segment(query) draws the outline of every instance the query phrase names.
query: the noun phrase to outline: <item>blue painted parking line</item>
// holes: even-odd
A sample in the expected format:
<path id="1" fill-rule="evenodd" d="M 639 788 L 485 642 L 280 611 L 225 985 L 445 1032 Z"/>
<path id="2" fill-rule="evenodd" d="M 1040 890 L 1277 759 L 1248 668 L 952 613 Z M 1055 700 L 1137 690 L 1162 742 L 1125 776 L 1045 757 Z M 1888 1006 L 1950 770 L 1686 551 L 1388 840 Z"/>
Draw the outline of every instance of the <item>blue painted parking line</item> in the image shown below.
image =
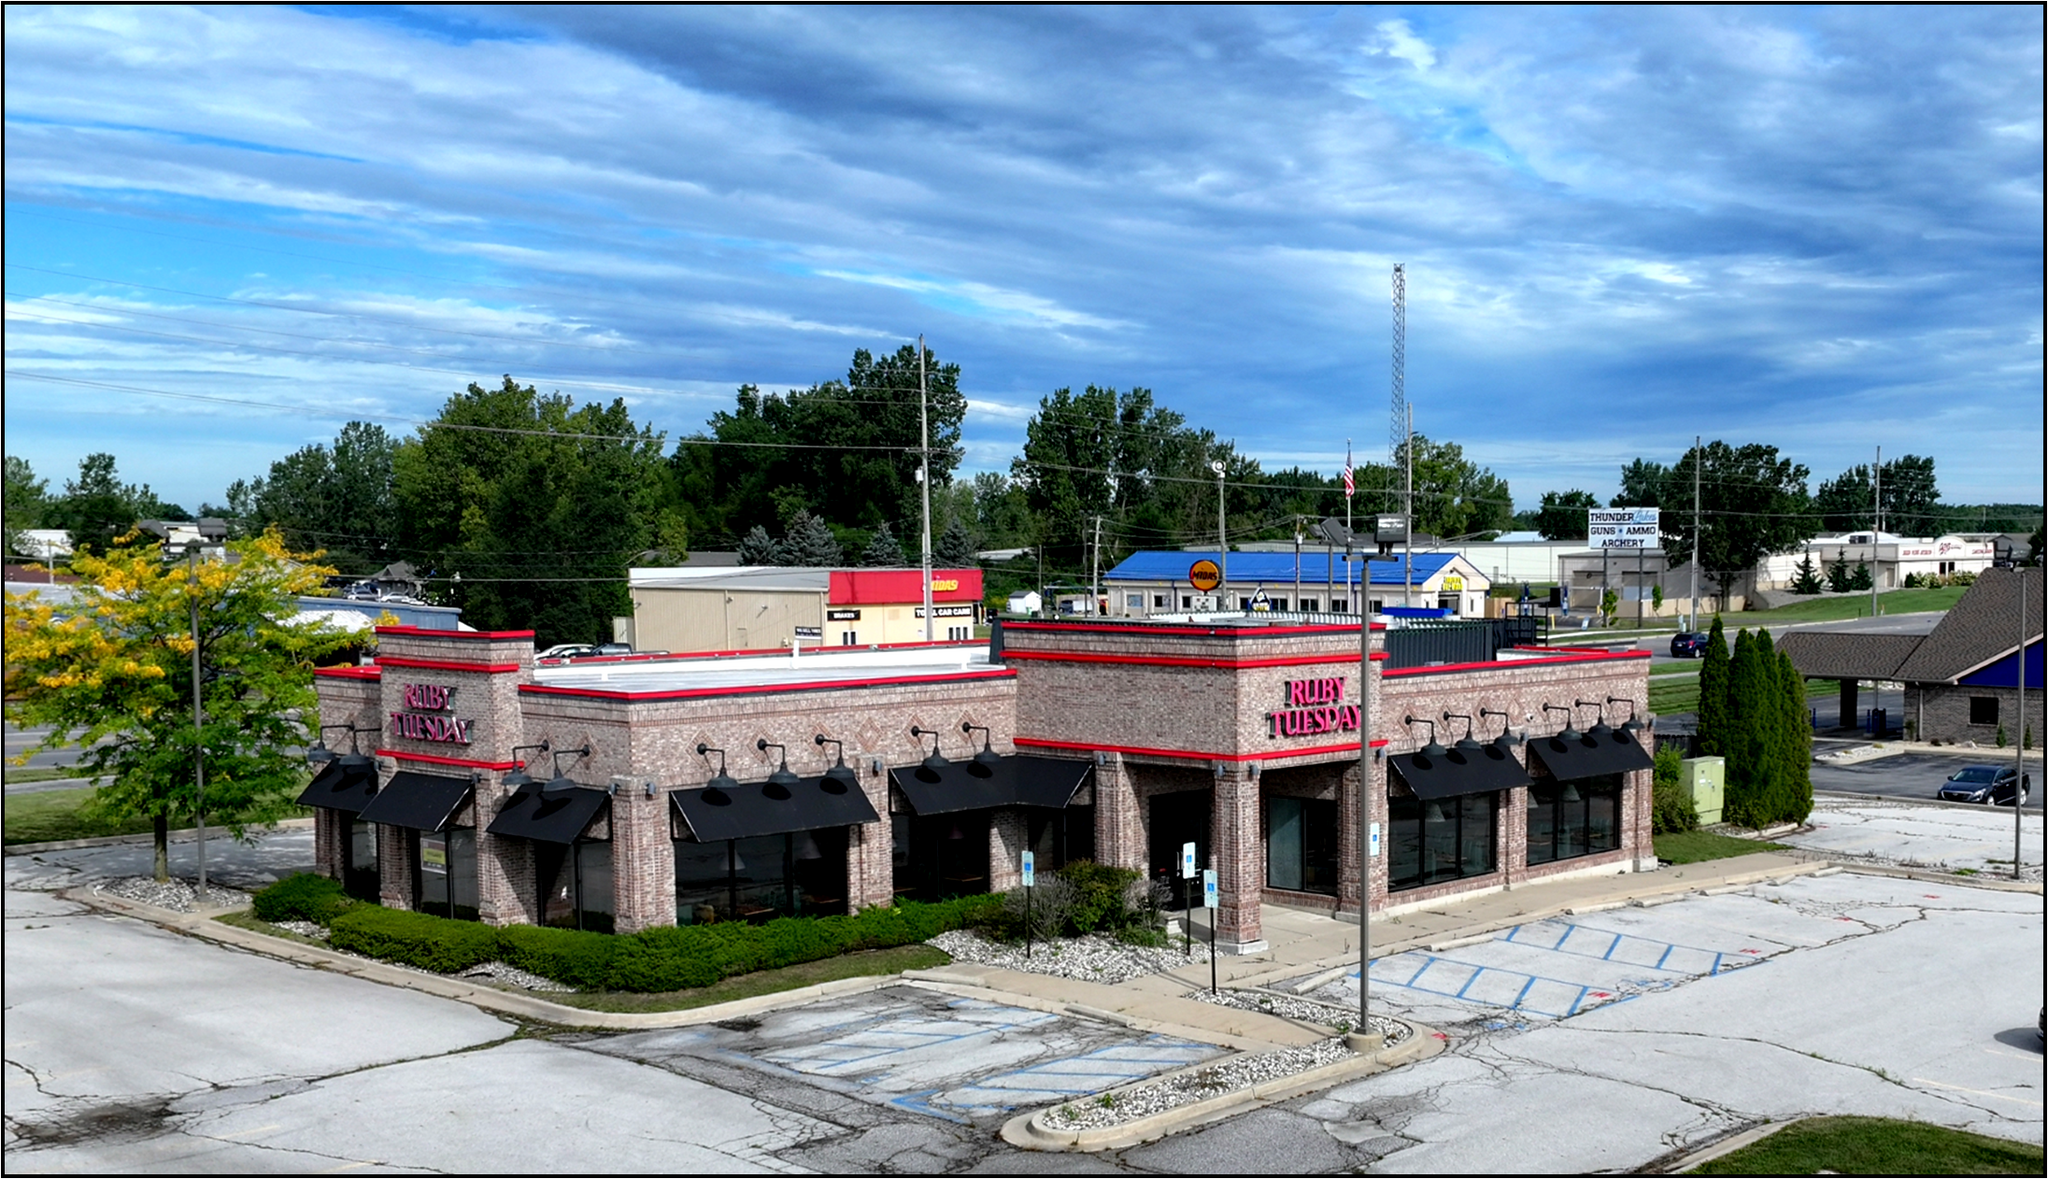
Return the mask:
<path id="1" fill-rule="evenodd" d="M 1113 1046 L 1074 1057 L 1044 1062 L 989 1077 L 937 1095 L 921 1094 L 925 1105 L 933 1111 L 942 1108 L 978 1115 L 991 1115 L 1095 1093 L 1217 1056 L 1221 1050 L 1209 1045 L 1152 1035 L 1139 1044 Z"/>
<path id="2" fill-rule="evenodd" d="M 1536 949 L 1635 965 L 1650 969 L 1690 975 L 1712 975 L 1720 972 L 1726 953 L 1701 947 L 1687 946 L 1565 922 L 1547 920 L 1513 928 L 1501 940 Z M 1577 935 L 1579 942 L 1606 940 L 1605 949 L 1575 948 L 1568 944 Z M 1545 937 L 1553 928 L 1563 931 L 1548 945 L 1544 945 Z"/>
<path id="3" fill-rule="evenodd" d="M 1578 982 L 1461 961 L 1433 955 L 1417 955 L 1424 959 L 1422 966 L 1411 974 L 1408 982 L 1376 979 L 1376 985 L 1384 985 L 1487 1006 L 1566 1019 L 1580 1010 L 1589 995 L 1604 998 L 1612 994 Z M 1471 972 L 1454 987 L 1422 985 L 1423 975 L 1435 967 L 1452 967 Z M 1486 998 L 1480 991 L 1495 993 L 1499 998 Z M 1355 971 L 1349 975 L 1355 984 L 1357 975 Z"/>

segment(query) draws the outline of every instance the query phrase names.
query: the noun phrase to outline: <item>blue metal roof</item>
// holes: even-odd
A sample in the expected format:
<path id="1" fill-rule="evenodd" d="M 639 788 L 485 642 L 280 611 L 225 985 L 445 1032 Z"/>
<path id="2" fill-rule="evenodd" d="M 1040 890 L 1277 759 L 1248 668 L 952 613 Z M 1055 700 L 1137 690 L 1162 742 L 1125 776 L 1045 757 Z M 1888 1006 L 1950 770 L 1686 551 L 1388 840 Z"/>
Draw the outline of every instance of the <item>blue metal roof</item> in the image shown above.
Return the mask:
<path id="1" fill-rule="evenodd" d="M 1217 552 L 1213 551 L 1154 551 L 1134 553 L 1102 576 L 1107 581 L 1186 582 L 1190 566 L 1201 560 L 1217 561 Z M 1269 583 L 1292 583 L 1296 577 L 1296 555 L 1285 552 L 1231 552 L 1227 569 L 1230 584 Z M 1356 561 L 1347 566 L 1340 553 L 1333 559 L 1327 550 L 1304 549 L 1300 557 L 1300 579 L 1304 584 L 1357 583 Z M 1404 560 L 1400 556 L 1369 561 L 1371 584 L 1399 585 L 1404 583 Z M 1427 582 L 1457 556 L 1449 553 L 1417 553 L 1412 556 L 1415 582 Z"/>

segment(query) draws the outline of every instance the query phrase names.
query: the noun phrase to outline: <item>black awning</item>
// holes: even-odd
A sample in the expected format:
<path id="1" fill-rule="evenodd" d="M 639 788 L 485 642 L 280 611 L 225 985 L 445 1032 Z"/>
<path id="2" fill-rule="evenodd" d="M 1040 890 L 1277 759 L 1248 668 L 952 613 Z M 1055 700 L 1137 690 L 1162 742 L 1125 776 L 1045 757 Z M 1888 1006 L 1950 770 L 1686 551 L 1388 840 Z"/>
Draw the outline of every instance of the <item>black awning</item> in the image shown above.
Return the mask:
<path id="1" fill-rule="evenodd" d="M 880 818 L 863 791 L 821 777 L 803 778 L 794 788 L 785 789 L 768 782 L 745 783 L 730 789 L 711 787 L 670 791 L 671 804 L 700 843 L 877 822 Z"/>
<path id="2" fill-rule="evenodd" d="M 473 784 L 468 777 L 458 778 L 400 770 L 357 815 L 363 820 L 433 832 L 446 827 L 470 796 Z"/>
<path id="3" fill-rule="evenodd" d="M 1653 768 L 1654 761 L 1631 736 L 1618 730 L 1611 730 L 1598 736 L 1586 734 L 1571 742 L 1557 736 L 1530 739 L 1526 747 L 1558 779 L 1579 779 Z"/>
<path id="4" fill-rule="evenodd" d="M 1438 799 L 1461 795 L 1493 792 L 1531 784 L 1531 779 L 1521 764 L 1503 750 L 1489 744 L 1476 751 L 1451 749 L 1441 756 L 1430 756 L 1419 752 L 1389 757 L 1389 763 L 1419 799 Z"/>
<path id="5" fill-rule="evenodd" d="M 297 800 L 298 805 L 331 809 L 357 816 L 376 794 L 376 773 L 373 765 L 354 770 L 345 770 L 338 759 L 323 767 Z"/>
<path id="6" fill-rule="evenodd" d="M 972 760 L 947 763 L 942 769 L 932 770 L 921 765 L 891 770 L 891 777 L 915 813 L 926 816 L 998 807 L 1026 806 L 1064 808 L 1093 772 L 1092 762 L 1027 756 L 1007 756 L 988 764 Z"/>
<path id="7" fill-rule="evenodd" d="M 574 843 L 609 800 L 609 791 L 582 787 L 551 794 L 544 793 L 539 783 L 519 789 L 509 798 L 486 830 L 488 834 L 561 844 Z"/>

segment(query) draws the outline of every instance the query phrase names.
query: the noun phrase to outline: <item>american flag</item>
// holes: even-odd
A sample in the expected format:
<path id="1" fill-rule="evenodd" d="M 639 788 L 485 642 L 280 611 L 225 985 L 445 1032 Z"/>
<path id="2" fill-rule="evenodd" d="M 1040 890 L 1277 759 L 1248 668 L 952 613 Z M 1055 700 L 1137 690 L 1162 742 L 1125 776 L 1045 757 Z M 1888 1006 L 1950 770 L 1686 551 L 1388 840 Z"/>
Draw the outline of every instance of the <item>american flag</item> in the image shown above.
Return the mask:
<path id="1" fill-rule="evenodd" d="M 1355 485 L 1351 452 L 1349 440 L 1347 440 L 1347 454 L 1346 461 L 1343 471 L 1343 484 L 1345 497 L 1349 499 L 1353 497 L 1355 490 Z"/>

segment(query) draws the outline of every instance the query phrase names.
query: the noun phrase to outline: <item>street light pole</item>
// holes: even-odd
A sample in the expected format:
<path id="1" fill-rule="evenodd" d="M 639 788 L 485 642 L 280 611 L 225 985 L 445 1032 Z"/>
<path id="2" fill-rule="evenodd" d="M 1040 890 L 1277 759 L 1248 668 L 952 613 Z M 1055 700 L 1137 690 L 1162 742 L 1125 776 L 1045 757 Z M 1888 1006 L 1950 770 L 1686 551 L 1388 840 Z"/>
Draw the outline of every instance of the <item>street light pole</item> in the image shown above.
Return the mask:
<path id="1" fill-rule="evenodd" d="M 196 796 L 195 800 L 197 875 L 195 905 L 207 903 L 208 897 L 206 859 L 206 830 L 204 816 L 204 772 L 200 642 L 197 565 L 199 543 L 195 542 L 187 545 L 190 618 L 192 641 L 192 694 L 195 741 L 194 751 Z"/>
<path id="2" fill-rule="evenodd" d="M 1219 597 L 1218 602 L 1218 612 L 1228 610 L 1227 547 L 1225 524 L 1225 464 L 1219 460 L 1212 460 L 1211 467 L 1217 478 L 1218 486 Z"/>
<path id="3" fill-rule="evenodd" d="M 922 500 L 921 573 L 925 642 L 933 642 L 934 634 L 932 576 L 932 558 L 928 418 L 924 337 L 920 334 L 917 344 L 920 388 L 920 459 L 919 478 Z"/>
<path id="4" fill-rule="evenodd" d="M 1369 995 L 1370 940 L 1369 913 L 1372 863 L 1371 822 L 1373 791 L 1371 787 L 1371 759 L 1373 706 L 1370 636 L 1370 613 L 1362 600 L 1359 607 L 1361 655 L 1359 699 L 1360 714 L 1359 723 L 1360 738 L 1358 803 L 1359 809 L 1359 973 L 1360 996 L 1358 1033 L 1363 1037 L 1371 1034 Z M 1369 562 L 1369 554 L 1361 550 L 1361 566 Z"/>

